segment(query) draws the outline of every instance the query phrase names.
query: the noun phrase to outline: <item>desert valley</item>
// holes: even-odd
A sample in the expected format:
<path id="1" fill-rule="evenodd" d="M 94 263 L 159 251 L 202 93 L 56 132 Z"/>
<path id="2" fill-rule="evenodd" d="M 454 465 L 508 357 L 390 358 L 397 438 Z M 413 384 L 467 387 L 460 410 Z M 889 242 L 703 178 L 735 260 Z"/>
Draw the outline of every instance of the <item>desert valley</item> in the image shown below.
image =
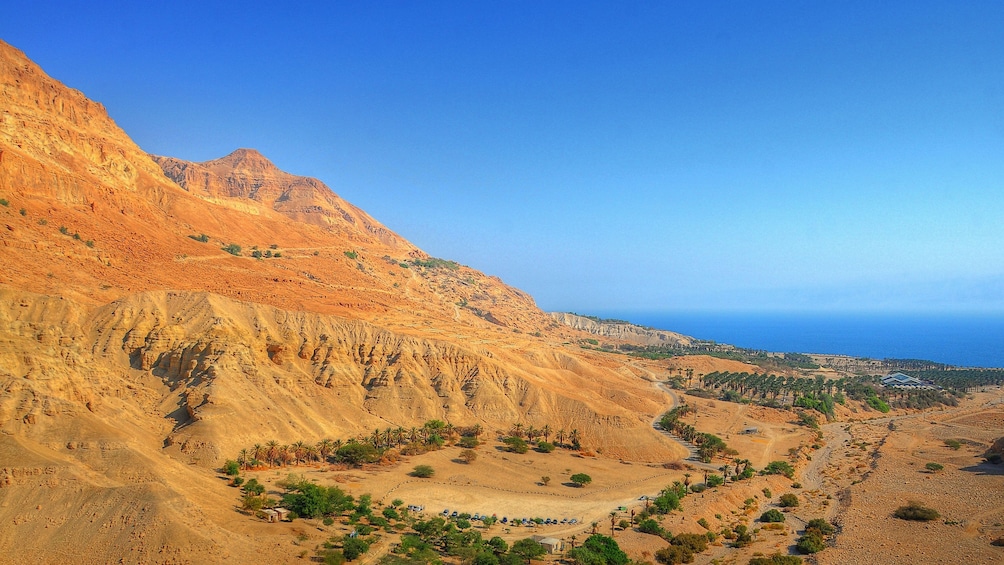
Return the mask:
<path id="1" fill-rule="evenodd" d="M 931 363 L 755 352 L 613 320 L 540 310 L 529 294 L 448 258 L 434 258 L 317 181 L 282 171 L 255 149 L 241 149 L 202 164 L 148 154 L 114 123 L 103 106 L 48 75 L 18 49 L 0 41 L 0 485 L 0 563 L 343 563 L 418 565 L 438 562 L 489 565 L 563 561 L 592 565 L 639 563 L 999 563 L 1004 561 L 1004 370 L 965 370 Z M 899 372 L 919 378 L 909 384 L 882 383 L 880 378 Z"/>

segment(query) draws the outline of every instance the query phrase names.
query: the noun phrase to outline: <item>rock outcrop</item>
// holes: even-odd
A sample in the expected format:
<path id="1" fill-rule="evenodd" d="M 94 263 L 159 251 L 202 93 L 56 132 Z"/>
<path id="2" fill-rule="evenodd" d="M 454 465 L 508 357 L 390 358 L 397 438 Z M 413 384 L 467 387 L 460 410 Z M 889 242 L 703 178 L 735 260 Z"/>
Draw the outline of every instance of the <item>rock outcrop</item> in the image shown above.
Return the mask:
<path id="1" fill-rule="evenodd" d="M 621 321 L 600 320 L 565 312 L 552 312 L 548 315 L 556 321 L 567 326 L 598 336 L 640 345 L 689 345 L 693 342 L 693 338 L 674 332 L 644 327 Z"/>

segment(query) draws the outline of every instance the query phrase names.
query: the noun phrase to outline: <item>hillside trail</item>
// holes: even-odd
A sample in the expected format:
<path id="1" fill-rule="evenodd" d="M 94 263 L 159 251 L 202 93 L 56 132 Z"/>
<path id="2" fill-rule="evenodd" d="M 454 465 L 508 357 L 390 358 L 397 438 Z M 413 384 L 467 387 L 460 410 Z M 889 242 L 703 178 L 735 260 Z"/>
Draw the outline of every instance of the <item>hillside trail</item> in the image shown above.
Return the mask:
<path id="1" fill-rule="evenodd" d="M 660 414 L 653 419 L 651 424 L 653 428 L 659 431 L 688 451 L 689 455 L 686 461 L 687 464 L 701 469 L 712 471 L 718 471 L 720 466 L 709 463 L 704 463 L 699 459 L 697 446 L 689 442 L 683 440 L 666 430 L 663 430 L 659 424 L 662 415 Z M 681 404 L 679 397 L 674 391 L 668 388 L 661 382 L 653 382 L 655 388 L 667 394 L 670 398 L 671 402 L 666 411 L 668 411 Z"/>

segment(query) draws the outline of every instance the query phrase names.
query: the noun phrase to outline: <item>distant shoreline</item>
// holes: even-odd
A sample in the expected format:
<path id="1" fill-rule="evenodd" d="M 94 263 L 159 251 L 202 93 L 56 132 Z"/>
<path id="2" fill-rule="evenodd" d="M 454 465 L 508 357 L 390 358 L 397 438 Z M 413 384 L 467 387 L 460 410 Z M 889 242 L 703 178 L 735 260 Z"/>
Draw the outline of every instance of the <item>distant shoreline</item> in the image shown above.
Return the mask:
<path id="1" fill-rule="evenodd" d="M 776 352 L 793 352 L 821 355 L 838 355 L 879 359 L 917 359 L 963 367 L 1004 368 L 1004 314 L 956 314 L 878 313 L 856 314 L 832 313 L 763 313 L 602 311 L 589 313 L 604 318 L 623 320 L 641 326 L 681 333 L 702 340 L 710 340 L 739 347 Z"/>

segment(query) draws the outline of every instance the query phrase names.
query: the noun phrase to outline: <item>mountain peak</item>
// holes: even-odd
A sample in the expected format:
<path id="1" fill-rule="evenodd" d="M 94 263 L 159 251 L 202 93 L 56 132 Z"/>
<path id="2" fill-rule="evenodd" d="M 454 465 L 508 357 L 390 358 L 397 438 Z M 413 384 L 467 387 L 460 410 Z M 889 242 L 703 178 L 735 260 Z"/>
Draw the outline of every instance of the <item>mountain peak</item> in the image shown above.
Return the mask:
<path id="1" fill-rule="evenodd" d="M 251 173 L 274 173 L 281 172 L 279 168 L 261 153 L 257 150 L 252 148 L 239 148 L 226 156 L 213 160 L 202 163 L 203 165 L 211 167 L 215 165 L 225 165 L 229 170 Z"/>

